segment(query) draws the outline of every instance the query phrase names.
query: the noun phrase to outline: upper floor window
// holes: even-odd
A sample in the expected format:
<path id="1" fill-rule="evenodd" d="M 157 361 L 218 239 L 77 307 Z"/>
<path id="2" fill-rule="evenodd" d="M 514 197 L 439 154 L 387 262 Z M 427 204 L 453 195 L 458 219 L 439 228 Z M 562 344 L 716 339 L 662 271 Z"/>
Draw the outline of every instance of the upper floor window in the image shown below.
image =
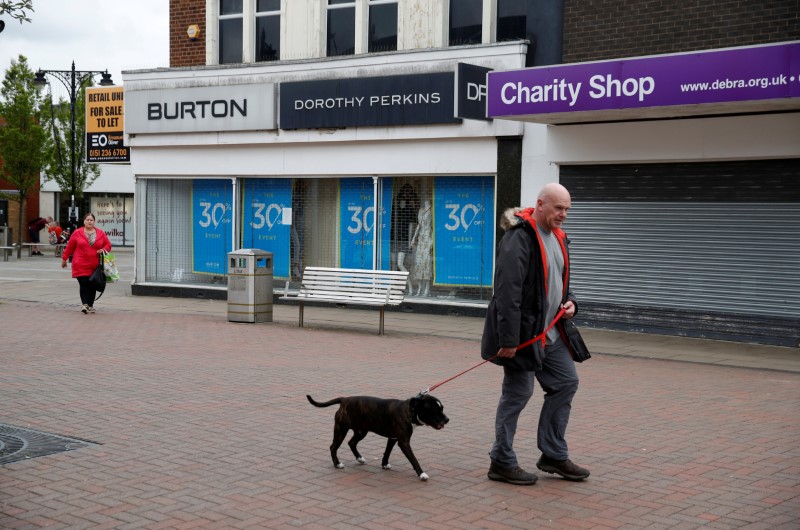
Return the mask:
<path id="1" fill-rule="evenodd" d="M 526 30 L 527 2 L 516 0 L 497 0 L 497 19 L 496 40 L 500 42 L 504 41 L 526 39 Z"/>
<path id="2" fill-rule="evenodd" d="M 449 42 L 450 46 L 472 44 L 480 44 L 482 41 L 482 28 L 483 0 L 450 0 L 449 19 Z"/>
<path id="3" fill-rule="evenodd" d="M 327 56 L 351 55 L 355 53 L 355 18 L 356 4 L 355 0 L 328 0 L 327 13 Z"/>
<path id="4" fill-rule="evenodd" d="M 258 62 L 280 60 L 280 0 L 256 0 L 255 25 L 255 60 Z"/>
<path id="5" fill-rule="evenodd" d="M 398 4 L 397 0 L 369 0 L 368 43 L 368 52 L 392 51 L 397 50 L 398 16 Z"/>
<path id="6" fill-rule="evenodd" d="M 243 0 L 219 0 L 219 64 L 234 63 L 242 63 L 243 54 Z"/>

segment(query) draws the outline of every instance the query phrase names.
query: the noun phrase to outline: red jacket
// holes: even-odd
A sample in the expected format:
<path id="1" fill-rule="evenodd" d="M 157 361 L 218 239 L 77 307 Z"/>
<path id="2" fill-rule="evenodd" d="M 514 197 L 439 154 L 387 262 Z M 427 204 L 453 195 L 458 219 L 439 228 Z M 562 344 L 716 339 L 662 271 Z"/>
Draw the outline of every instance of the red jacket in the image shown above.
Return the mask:
<path id="1" fill-rule="evenodd" d="M 83 227 L 76 229 L 71 236 L 62 255 L 62 259 L 66 261 L 71 255 L 73 259 L 72 266 L 72 278 L 91 275 L 99 263 L 98 250 L 103 249 L 109 252 L 112 247 L 109 239 L 105 233 L 99 228 L 95 228 L 96 232 L 95 242 L 93 246 L 89 246 L 89 241 Z"/>

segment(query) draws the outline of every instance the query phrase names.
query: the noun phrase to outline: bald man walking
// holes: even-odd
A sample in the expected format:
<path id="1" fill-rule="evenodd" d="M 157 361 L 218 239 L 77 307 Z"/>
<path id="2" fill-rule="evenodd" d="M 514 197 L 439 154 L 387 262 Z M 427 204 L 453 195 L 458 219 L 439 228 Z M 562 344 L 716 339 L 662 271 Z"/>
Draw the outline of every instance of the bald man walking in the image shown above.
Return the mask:
<path id="1" fill-rule="evenodd" d="M 561 228 L 571 206 L 571 198 L 567 188 L 553 182 L 542 189 L 533 208 L 506 210 L 499 224 L 506 231 L 500 241 L 496 262 L 493 297 L 489 305 L 482 340 L 482 358 L 487 359 L 497 355 L 492 361 L 504 368 L 504 378 L 495 423 L 495 440 L 490 455 L 489 479 L 520 485 L 534 485 L 538 477 L 520 468 L 513 446 L 519 416 L 533 394 L 534 376 L 545 393 L 538 424 L 537 445 L 542 454 L 536 465 L 540 470 L 559 475 L 568 480 L 584 480 L 591 473 L 570 460 L 565 436 L 573 397 L 577 390 L 579 380 L 569 345 L 562 338 L 562 321 L 547 331 L 545 342 L 539 341 L 517 351 L 516 347 L 545 331 L 563 306 L 564 312 L 562 319 L 571 319 L 577 312 L 576 300 L 569 289 L 569 264 L 568 241 Z"/>

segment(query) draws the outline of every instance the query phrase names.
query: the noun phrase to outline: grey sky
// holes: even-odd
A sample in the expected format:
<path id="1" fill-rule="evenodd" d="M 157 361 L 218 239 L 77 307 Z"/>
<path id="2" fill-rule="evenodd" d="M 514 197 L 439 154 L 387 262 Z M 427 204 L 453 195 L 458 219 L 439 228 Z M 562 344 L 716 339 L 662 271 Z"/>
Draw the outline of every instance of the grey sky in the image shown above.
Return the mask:
<path id="1" fill-rule="evenodd" d="M 116 84 L 122 84 L 121 71 L 169 66 L 169 40 L 168 36 L 169 0 L 33 0 L 34 13 L 30 15 L 32 23 L 20 23 L 7 15 L 0 16 L 5 22 L 5 29 L 0 35 L 0 76 L 20 54 L 25 55 L 32 69 L 70 70 L 73 59 L 77 70 L 108 70 Z M 58 82 L 51 79 L 55 94 L 63 95 L 67 93 Z"/>

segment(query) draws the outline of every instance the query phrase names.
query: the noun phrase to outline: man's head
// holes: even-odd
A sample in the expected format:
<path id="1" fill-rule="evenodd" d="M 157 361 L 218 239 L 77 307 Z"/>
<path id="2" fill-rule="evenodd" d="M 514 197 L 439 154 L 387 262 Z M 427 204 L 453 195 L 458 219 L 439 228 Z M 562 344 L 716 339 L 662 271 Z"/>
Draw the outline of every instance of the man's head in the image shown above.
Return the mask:
<path id="1" fill-rule="evenodd" d="M 565 187 L 557 183 L 549 183 L 543 187 L 537 199 L 534 215 L 534 217 L 539 227 L 548 232 L 552 231 L 555 228 L 560 228 L 567 216 L 569 208 L 571 207 L 571 198 L 569 192 Z"/>

